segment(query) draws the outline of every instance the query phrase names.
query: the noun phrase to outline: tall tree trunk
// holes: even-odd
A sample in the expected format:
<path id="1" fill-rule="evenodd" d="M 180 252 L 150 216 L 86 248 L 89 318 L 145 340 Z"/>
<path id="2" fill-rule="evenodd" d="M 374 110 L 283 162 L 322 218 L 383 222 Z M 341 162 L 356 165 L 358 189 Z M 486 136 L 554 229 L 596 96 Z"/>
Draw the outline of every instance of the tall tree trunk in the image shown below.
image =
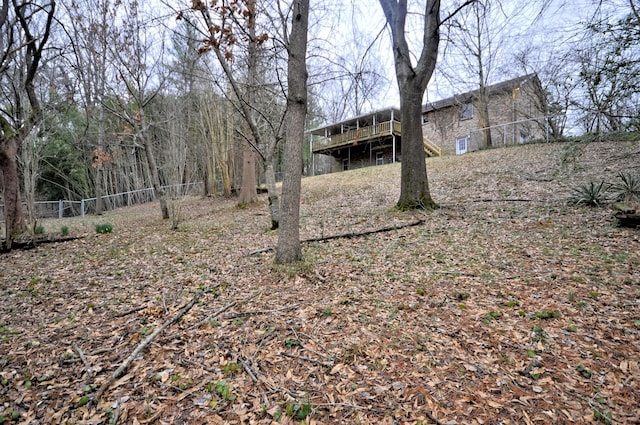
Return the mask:
<path id="1" fill-rule="evenodd" d="M 3 175 L 4 197 L 5 237 L 4 249 L 11 250 L 13 239 L 26 229 L 26 225 L 22 208 L 19 187 L 19 179 L 17 163 L 16 159 L 18 146 L 17 140 L 13 137 L 6 140 L 0 155 L 0 165 Z"/>
<path id="2" fill-rule="evenodd" d="M 258 201 L 256 186 L 256 174 L 255 153 L 251 147 L 245 145 L 243 152 L 242 184 L 239 196 L 238 203 L 240 205 L 252 204 Z"/>
<path id="3" fill-rule="evenodd" d="M 479 91 L 478 111 L 479 115 L 479 126 L 482 132 L 482 137 L 483 147 L 488 148 L 492 147 L 492 139 L 490 127 L 490 123 L 488 103 L 488 98 L 487 89 L 482 79 L 482 71 L 481 74 L 481 85 Z"/>
<path id="4" fill-rule="evenodd" d="M 271 219 L 271 230 L 278 229 L 280 216 L 280 201 L 276 185 L 275 172 L 272 157 L 264 160 L 264 169 L 268 195 L 268 201 Z"/>
<path id="5" fill-rule="evenodd" d="M 417 62 L 414 67 L 411 61 L 412 53 L 409 49 L 405 34 L 405 27 L 407 15 L 407 0 L 379 0 L 387 21 L 391 29 L 395 69 L 400 95 L 402 117 L 401 121 L 402 129 L 401 193 L 396 207 L 402 210 L 417 209 L 433 209 L 437 207 L 430 194 L 427 176 L 421 120 L 422 112 L 422 98 L 436 65 L 440 35 L 439 30 L 440 22 L 440 0 L 429 0 L 425 2 L 424 20 L 423 45 Z"/>
<path id="6" fill-rule="evenodd" d="M 169 219 L 169 212 L 165 192 L 161 185 L 159 175 L 151 142 L 146 132 L 142 134 L 144 142 L 144 149 L 149 171 L 149 173 L 154 191 L 159 201 L 160 205 L 162 219 Z"/>
<path id="7" fill-rule="evenodd" d="M 489 110 L 488 104 L 489 98 L 487 91 L 485 72 L 485 65 L 483 60 L 483 56 L 485 48 L 483 42 L 481 28 L 482 22 L 479 10 L 477 8 L 475 12 L 476 22 L 476 45 L 478 50 L 475 55 L 478 62 L 478 77 L 479 81 L 478 100 L 479 126 L 482 131 L 483 147 L 488 148 L 492 147 L 492 140 L 490 127 Z M 474 6 L 478 7 L 477 2 Z"/>
<path id="8" fill-rule="evenodd" d="M 426 166 L 421 117 L 422 109 L 422 92 L 415 79 L 410 79 L 404 84 L 404 88 L 401 92 L 401 109 L 402 113 L 401 122 L 402 127 L 401 164 L 401 191 L 398 206 L 401 210 L 418 209 L 430 210 L 438 207 L 430 195 Z"/>
<path id="9" fill-rule="evenodd" d="M 294 0 L 292 8 L 292 17 L 291 32 L 288 42 L 288 83 L 285 144 L 284 151 L 284 176 L 282 188 L 282 196 L 280 226 L 276 256 L 276 263 L 291 263 L 302 259 L 301 245 L 299 235 L 299 219 L 303 150 L 304 131 L 307 109 L 307 80 L 306 57 L 309 7 L 309 0 Z"/>
<path id="10" fill-rule="evenodd" d="M 103 183 L 104 166 L 102 163 L 98 163 L 95 169 L 96 174 L 95 183 L 95 196 L 96 198 L 95 215 L 101 215 L 103 211 L 103 202 L 102 197 L 104 194 L 104 181 Z M 105 112 L 103 106 L 99 104 L 98 123 L 98 151 L 102 153 L 105 139 Z M 101 95 L 104 95 L 104 87 L 102 87 Z M 104 85 L 104 80 L 101 84 Z"/>

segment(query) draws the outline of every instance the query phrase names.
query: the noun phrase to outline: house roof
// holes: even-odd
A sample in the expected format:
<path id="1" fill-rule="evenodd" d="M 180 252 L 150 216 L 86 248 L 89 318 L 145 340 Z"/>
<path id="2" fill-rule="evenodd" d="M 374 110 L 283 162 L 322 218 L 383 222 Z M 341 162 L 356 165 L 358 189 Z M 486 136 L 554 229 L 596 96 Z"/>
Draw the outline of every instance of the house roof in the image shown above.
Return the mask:
<path id="1" fill-rule="evenodd" d="M 447 98 L 425 104 L 422 109 L 423 113 L 433 111 L 452 106 L 467 103 L 478 97 L 479 90 L 477 89 Z M 534 73 L 533 73 L 518 77 L 505 81 L 487 86 L 489 95 L 506 92 L 510 92 L 528 81 L 537 79 L 537 75 Z"/>
<path id="2" fill-rule="evenodd" d="M 343 129 L 348 130 L 366 126 L 373 125 L 374 117 L 376 123 L 391 121 L 392 115 L 395 121 L 400 121 L 401 113 L 399 109 L 395 108 L 386 108 L 351 118 L 327 125 L 315 128 L 310 131 L 311 135 L 324 136 L 325 134 L 325 130 L 330 134 L 341 133 Z"/>
<path id="3" fill-rule="evenodd" d="M 401 117 L 401 111 L 396 108 L 386 108 L 351 118 L 327 125 L 315 128 L 309 131 L 312 135 L 323 136 L 328 133 L 329 135 L 340 133 L 346 130 L 372 125 L 374 117 L 376 122 L 381 122 L 390 121 L 392 116 L 394 119 L 399 121 Z M 477 97 L 479 90 L 477 89 L 423 105 L 422 109 L 423 113 L 469 102 Z M 489 94 L 493 94 L 511 91 L 524 83 L 538 78 L 535 73 L 529 74 L 491 85 L 487 87 Z"/>

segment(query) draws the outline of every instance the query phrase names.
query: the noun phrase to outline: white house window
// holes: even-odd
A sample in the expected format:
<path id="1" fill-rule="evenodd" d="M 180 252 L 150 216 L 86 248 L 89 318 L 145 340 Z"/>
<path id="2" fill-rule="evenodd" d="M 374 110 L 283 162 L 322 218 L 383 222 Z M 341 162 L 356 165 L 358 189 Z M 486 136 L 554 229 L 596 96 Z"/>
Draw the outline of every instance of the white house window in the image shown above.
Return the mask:
<path id="1" fill-rule="evenodd" d="M 461 137 L 456 139 L 456 155 L 460 155 L 466 153 L 468 148 L 467 143 L 467 137 Z"/>
<path id="2" fill-rule="evenodd" d="M 469 102 L 462 105 L 461 118 L 462 119 L 469 119 L 473 118 L 473 102 Z"/>
<path id="3" fill-rule="evenodd" d="M 383 165 L 384 163 L 384 157 L 383 152 L 377 152 L 376 155 L 376 165 Z"/>
<path id="4" fill-rule="evenodd" d="M 422 116 L 422 124 L 424 124 L 428 123 L 429 119 L 428 121 L 428 116 L 425 112 Z"/>

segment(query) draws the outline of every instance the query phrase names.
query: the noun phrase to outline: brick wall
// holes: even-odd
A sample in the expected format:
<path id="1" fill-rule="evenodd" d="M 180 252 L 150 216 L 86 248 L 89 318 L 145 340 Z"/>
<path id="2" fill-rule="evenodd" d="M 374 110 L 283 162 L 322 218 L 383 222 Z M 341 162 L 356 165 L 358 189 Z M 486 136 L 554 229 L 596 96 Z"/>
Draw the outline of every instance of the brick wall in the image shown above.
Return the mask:
<path id="1" fill-rule="evenodd" d="M 456 103 L 426 112 L 423 116 L 427 120 L 423 125 L 424 137 L 432 143 L 442 148 L 444 155 L 456 155 L 456 139 L 467 137 L 467 150 L 471 151 L 484 148 L 482 134 L 479 130 L 479 111 L 477 107 L 477 99 L 469 98 L 473 105 L 473 116 L 469 118 L 462 118 L 464 101 Z M 528 80 L 515 91 L 511 88 L 489 94 L 489 120 L 491 126 L 532 118 L 538 118 L 544 116 L 544 111 L 540 111 L 534 99 L 534 92 L 538 86 L 536 80 Z M 544 124 L 537 124 L 532 122 L 511 125 L 491 129 L 492 146 L 510 145 L 533 139 L 544 137 Z"/>

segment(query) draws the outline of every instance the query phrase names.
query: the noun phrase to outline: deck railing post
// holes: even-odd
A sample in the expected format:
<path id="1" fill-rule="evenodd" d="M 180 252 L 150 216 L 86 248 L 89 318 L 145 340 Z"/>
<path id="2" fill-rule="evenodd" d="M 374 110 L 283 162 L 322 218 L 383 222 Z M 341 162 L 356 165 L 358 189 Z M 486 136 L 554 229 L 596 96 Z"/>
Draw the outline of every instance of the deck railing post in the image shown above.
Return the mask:
<path id="1" fill-rule="evenodd" d="M 59 207 L 59 213 L 58 215 L 60 219 L 63 218 L 63 201 L 61 200 L 59 200 L 58 209 Z"/>

